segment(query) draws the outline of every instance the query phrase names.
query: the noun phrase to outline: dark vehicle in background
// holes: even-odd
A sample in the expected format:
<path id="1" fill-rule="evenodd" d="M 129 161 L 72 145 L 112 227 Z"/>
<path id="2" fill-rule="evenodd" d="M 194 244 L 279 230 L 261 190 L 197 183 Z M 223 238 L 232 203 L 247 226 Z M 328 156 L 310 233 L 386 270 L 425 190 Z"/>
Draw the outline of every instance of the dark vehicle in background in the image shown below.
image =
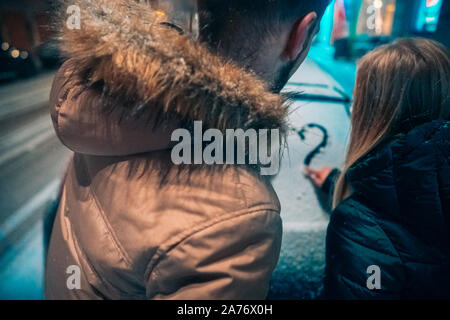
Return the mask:
<path id="1" fill-rule="evenodd" d="M 30 77 L 48 69 L 52 69 L 58 66 L 60 61 L 58 48 L 53 40 L 55 35 L 52 25 L 53 14 L 56 3 L 54 0 L 0 0 L 0 81 L 4 82 L 12 80 Z"/>

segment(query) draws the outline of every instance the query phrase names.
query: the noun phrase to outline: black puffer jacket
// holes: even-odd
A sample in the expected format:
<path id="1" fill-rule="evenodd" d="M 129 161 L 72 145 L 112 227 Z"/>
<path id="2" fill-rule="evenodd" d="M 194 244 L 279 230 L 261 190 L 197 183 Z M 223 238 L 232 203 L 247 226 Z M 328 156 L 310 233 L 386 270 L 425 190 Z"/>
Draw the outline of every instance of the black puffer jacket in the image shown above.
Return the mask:
<path id="1" fill-rule="evenodd" d="M 333 212 L 327 235 L 327 260 L 325 290 L 325 297 L 335 299 L 387 299 L 450 298 L 450 121 L 435 121 L 420 126 L 405 134 L 398 135 L 390 141 L 381 145 L 354 165 L 348 172 L 347 176 L 354 193 Z M 374 271 L 369 269 L 370 265 L 379 267 L 381 289 L 369 289 L 367 283 Z M 377 284 L 372 277 L 368 283 Z"/>

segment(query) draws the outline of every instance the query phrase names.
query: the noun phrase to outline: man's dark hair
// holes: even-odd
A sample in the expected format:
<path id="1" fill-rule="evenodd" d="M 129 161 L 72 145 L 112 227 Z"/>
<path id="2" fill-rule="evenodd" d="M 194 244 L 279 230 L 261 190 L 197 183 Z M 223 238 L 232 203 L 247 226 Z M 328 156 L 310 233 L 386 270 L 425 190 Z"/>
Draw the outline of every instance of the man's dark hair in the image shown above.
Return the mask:
<path id="1" fill-rule="evenodd" d="M 198 0 L 200 16 L 200 33 L 202 40 L 208 43 L 213 47 L 233 45 L 227 41 L 228 34 L 234 37 L 230 41 L 243 40 L 253 47 L 258 44 L 251 44 L 252 39 L 256 40 L 257 36 L 273 34 L 275 37 L 277 33 L 277 27 L 288 23 L 292 23 L 312 12 L 316 12 L 320 18 L 331 0 Z M 235 39 L 234 36 L 241 34 L 243 39 Z"/>

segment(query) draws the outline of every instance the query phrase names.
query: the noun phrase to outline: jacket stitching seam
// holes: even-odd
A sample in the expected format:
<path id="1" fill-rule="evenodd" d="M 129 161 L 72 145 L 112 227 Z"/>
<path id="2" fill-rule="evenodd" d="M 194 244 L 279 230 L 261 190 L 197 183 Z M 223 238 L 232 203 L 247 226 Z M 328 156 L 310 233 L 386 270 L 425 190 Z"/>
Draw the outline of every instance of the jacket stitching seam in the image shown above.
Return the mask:
<path id="1" fill-rule="evenodd" d="M 362 242 L 350 237 L 343 232 L 339 232 L 339 229 L 332 225 L 330 225 L 329 228 L 330 232 L 332 230 L 335 234 L 356 244 L 367 249 L 374 251 L 376 251 L 383 254 L 394 258 L 398 258 L 401 262 L 401 260 L 396 251 L 395 248 L 391 248 L 393 252 L 381 251 L 378 249 L 376 249 L 367 245 Z M 381 229 L 381 228 L 376 222 L 372 222 L 372 226 L 378 228 L 376 229 Z M 390 239 L 388 239 L 388 240 L 392 247 L 392 245 Z M 383 231 L 383 234 L 387 237 Z"/>
<path id="2" fill-rule="evenodd" d="M 152 272 L 147 276 L 144 278 L 152 280 L 157 281 L 158 278 L 160 273 L 159 270 L 159 264 L 165 255 L 171 251 L 176 249 L 180 243 L 194 236 L 199 233 L 209 229 L 220 223 L 227 222 L 234 219 L 239 218 L 243 216 L 257 214 L 264 212 L 274 213 L 278 216 L 280 215 L 279 214 L 277 210 L 269 209 L 262 209 L 250 212 L 241 214 L 242 215 L 237 215 L 228 219 L 221 220 L 221 221 L 217 223 L 196 232 L 194 232 L 190 235 L 178 242 L 172 247 L 164 252 L 164 254 L 160 256 L 156 262 L 155 263 Z"/>
<path id="3" fill-rule="evenodd" d="M 246 208 L 250 207 L 248 205 L 248 201 L 246 195 L 245 197 L 245 192 L 244 192 L 242 183 L 240 178 L 240 174 L 236 171 L 240 169 L 238 169 L 234 171 L 234 175 L 237 182 L 236 184 L 239 186 L 239 190 L 243 199 Z"/>
<path id="4" fill-rule="evenodd" d="M 144 279 L 149 279 L 154 271 L 158 269 L 158 265 L 162 258 L 184 241 L 201 232 L 211 228 L 221 223 L 245 216 L 254 214 L 258 214 L 264 212 L 275 214 L 279 216 L 279 211 L 275 209 L 262 205 L 253 210 L 244 212 L 240 211 L 230 213 L 220 219 L 214 219 L 210 221 L 204 223 L 197 228 L 173 237 L 160 246 L 160 247 L 155 254 L 150 260 L 147 266 L 146 270 L 144 274 Z"/>
<path id="5" fill-rule="evenodd" d="M 55 107 L 56 111 L 56 126 L 58 133 L 59 138 L 63 144 L 67 147 L 67 143 L 65 141 L 63 132 L 61 126 L 61 120 L 60 122 L 61 116 L 61 109 L 62 107 L 66 102 L 70 92 L 73 90 L 73 86 L 65 89 L 63 95 L 57 100 L 61 99 L 62 100 L 58 102 Z M 70 82 L 67 78 L 66 83 Z"/>
<path id="6" fill-rule="evenodd" d="M 407 275 L 406 269 L 407 270 L 408 269 L 406 266 L 406 264 L 401 255 L 395 246 L 392 240 L 383 228 L 382 226 L 376 217 L 369 213 L 369 214 L 372 218 L 377 228 L 379 228 L 385 237 L 389 242 L 393 250 L 400 262 L 402 267 L 405 271 L 404 274 Z M 408 281 L 407 278 L 406 281 Z"/>
<path id="7" fill-rule="evenodd" d="M 385 237 L 389 242 L 394 252 L 404 267 L 405 264 L 398 251 L 394 245 L 392 241 L 380 224 L 377 219 L 376 217 L 369 213 L 368 216 L 370 216 L 373 224 L 377 228 L 382 232 Z M 355 209 L 353 210 L 357 210 L 357 212 L 359 212 L 358 208 L 357 208 L 351 204 L 349 205 Z"/>
<path id="8" fill-rule="evenodd" d="M 90 270 L 104 286 L 107 282 L 103 278 L 93 266 L 91 262 L 81 248 L 79 244 L 78 237 L 76 236 L 72 227 L 70 227 L 70 233 L 72 237 L 73 243 L 78 260 L 83 260 L 85 261 L 87 266 Z M 93 285 L 88 282 L 90 286 L 94 287 Z M 67 220 L 63 223 L 67 224 Z"/>
<path id="9" fill-rule="evenodd" d="M 401 265 L 404 270 L 408 270 L 407 269 L 406 265 L 398 251 L 394 245 L 392 241 L 380 224 L 377 219 L 377 218 L 370 214 L 367 215 L 373 219 L 371 219 L 374 226 L 375 227 L 381 231 L 385 238 L 390 244 L 392 248 L 393 252 L 396 256 L 391 255 L 393 254 L 383 253 L 393 257 L 398 258 L 399 261 Z M 349 204 L 354 210 L 358 210 L 355 212 L 359 212 L 359 210 L 351 204 Z M 379 250 L 378 250 L 370 248 L 369 249 L 379 252 Z M 349 239 L 359 244 L 358 242 L 351 239 L 347 237 Z M 407 273 L 408 272 L 403 273 L 406 275 Z M 399 293 L 402 294 L 402 292 Z"/>
<path id="10" fill-rule="evenodd" d="M 76 249 L 76 252 L 79 257 L 77 258 L 85 260 L 86 264 L 91 271 L 106 288 L 110 287 L 117 291 L 121 295 L 126 295 L 127 293 L 122 290 L 118 287 L 109 281 L 106 280 L 95 268 L 90 260 L 80 247 L 78 239 L 71 227 L 71 233 L 73 238 L 73 242 Z M 90 283 L 88 281 L 88 284 L 103 295 L 105 294 L 101 291 L 101 290 Z M 129 295 L 135 298 L 139 298 L 142 296 L 134 295 Z"/>
<path id="11" fill-rule="evenodd" d="M 108 232 L 109 232 L 113 241 L 112 242 L 120 254 L 127 266 L 132 269 L 131 261 L 116 236 L 108 222 L 104 213 L 103 207 L 102 207 L 97 198 L 95 191 L 90 188 L 90 192 L 98 209 L 99 209 L 100 215 Z"/>

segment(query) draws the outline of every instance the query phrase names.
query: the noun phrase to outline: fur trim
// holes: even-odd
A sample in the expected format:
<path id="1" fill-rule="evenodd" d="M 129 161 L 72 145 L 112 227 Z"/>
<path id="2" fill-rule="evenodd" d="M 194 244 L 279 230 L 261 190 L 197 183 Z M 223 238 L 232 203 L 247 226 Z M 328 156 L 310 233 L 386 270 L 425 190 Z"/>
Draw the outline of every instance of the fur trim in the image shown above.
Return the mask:
<path id="1" fill-rule="evenodd" d="M 265 83 L 237 66 L 214 55 L 202 44 L 167 27 L 160 24 L 168 19 L 161 15 L 147 3 L 134 0 L 71 0 L 67 5 L 78 5 L 81 10 L 81 30 L 69 30 L 65 25 L 61 27 L 61 49 L 77 66 L 76 74 L 83 76 L 89 75 L 90 83 L 103 83 L 108 95 L 138 109 L 154 108 L 156 114 L 174 113 L 185 120 L 202 120 L 205 126 L 224 130 L 228 128 L 269 128 L 279 128 L 285 133 L 285 119 L 287 115 L 287 107 L 282 96 L 268 92 Z"/>

